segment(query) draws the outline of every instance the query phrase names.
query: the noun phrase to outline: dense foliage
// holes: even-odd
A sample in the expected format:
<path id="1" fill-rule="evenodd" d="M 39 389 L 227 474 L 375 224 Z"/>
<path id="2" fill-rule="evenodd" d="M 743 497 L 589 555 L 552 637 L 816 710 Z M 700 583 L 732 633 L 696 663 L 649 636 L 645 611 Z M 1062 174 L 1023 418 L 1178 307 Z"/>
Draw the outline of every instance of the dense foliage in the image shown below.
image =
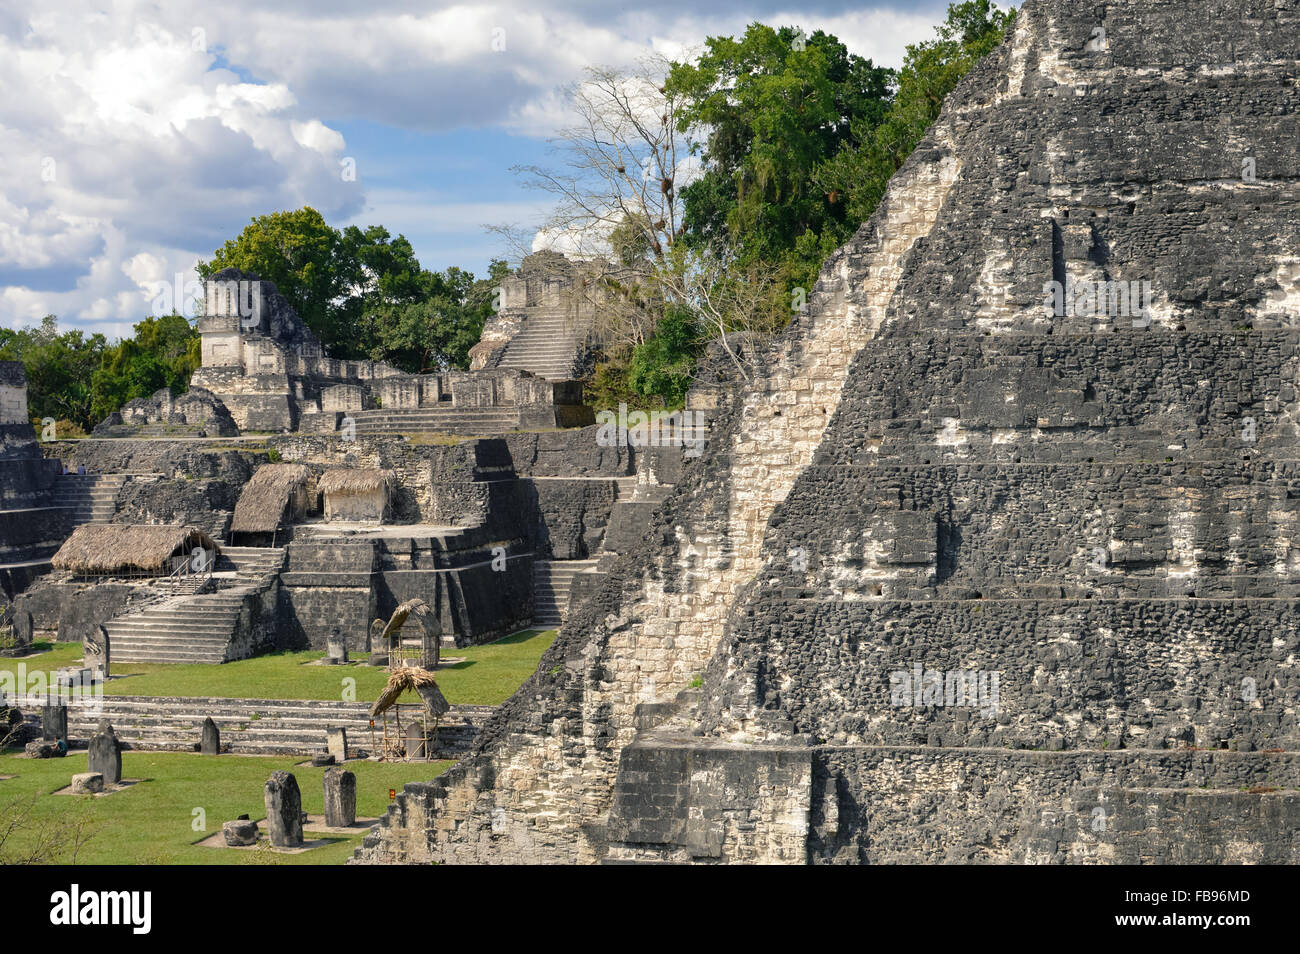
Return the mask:
<path id="1" fill-rule="evenodd" d="M 164 386 L 179 394 L 187 389 L 191 374 L 199 366 L 199 338 L 188 319 L 174 314 L 147 318 L 135 325 L 133 336 L 110 345 L 102 334 L 89 334 L 76 329 L 60 333 L 55 316 L 46 316 L 39 327 L 0 330 L 0 359 L 22 361 L 28 378 L 30 416 L 36 420 L 51 418 L 59 422 L 58 434 L 67 436 L 86 431 L 130 399 L 149 396 Z"/>
<path id="2" fill-rule="evenodd" d="M 937 117 L 945 97 L 980 58 L 999 44 L 1015 14 L 986 0 L 967 0 L 951 5 L 934 39 L 908 47 L 902 70 L 889 70 L 849 53 L 838 38 L 820 31 L 808 36 L 793 28 L 751 24 L 741 37 L 711 37 L 698 61 L 672 64 L 665 87 L 683 103 L 677 119 L 680 129 L 703 131 L 696 147 L 703 171 L 681 191 L 684 200 L 682 246 L 707 250 L 728 263 L 728 276 L 764 274 L 784 288 L 786 301 L 794 301 L 812 287 L 825 256 L 845 242 L 874 211 L 889 181 Z M 693 357 L 702 351 L 701 339 L 718 336 L 718 316 L 706 321 L 697 311 L 694 329 L 664 317 L 655 335 L 637 348 L 609 355 L 600 370 L 603 381 L 616 382 L 644 404 L 678 404 L 689 383 Z M 752 314 L 737 315 L 727 330 L 750 331 L 756 325 Z"/>
<path id="3" fill-rule="evenodd" d="M 454 266 L 441 273 L 424 269 L 416 259 L 412 245 L 404 236 L 393 237 L 383 226 L 332 228 L 314 208 L 306 207 L 292 212 L 279 212 L 254 218 L 237 237 L 226 242 L 208 262 L 200 262 L 197 269 L 204 279 L 226 267 L 237 267 L 273 281 L 333 356 L 388 361 L 406 372 L 417 373 L 468 366 L 468 349 L 477 341 L 492 304 L 492 289 L 506 269 L 503 262 L 493 262 L 487 279 L 476 281 L 473 275 Z"/>

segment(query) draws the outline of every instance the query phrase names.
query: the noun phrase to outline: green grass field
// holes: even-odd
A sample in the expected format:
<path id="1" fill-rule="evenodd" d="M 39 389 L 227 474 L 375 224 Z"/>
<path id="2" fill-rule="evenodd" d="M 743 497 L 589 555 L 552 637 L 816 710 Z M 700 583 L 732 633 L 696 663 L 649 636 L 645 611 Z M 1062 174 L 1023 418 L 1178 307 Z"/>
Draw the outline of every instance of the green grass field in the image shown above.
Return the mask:
<path id="1" fill-rule="evenodd" d="M 126 663 L 113 664 L 105 691 L 106 695 L 187 696 L 320 700 L 340 699 L 346 678 L 354 678 L 357 701 L 374 700 L 387 680 L 387 669 L 361 665 L 337 666 L 307 665 L 324 656 L 318 651 L 276 653 L 219 665 L 189 665 Z M 556 637 L 556 631 L 528 630 L 485 645 L 444 651 L 444 657 L 464 657 L 464 661 L 441 667 L 437 672 L 437 683 L 451 704 L 496 705 L 506 700 L 535 669 L 542 655 Z M 73 665 L 81 656 L 80 644 L 48 644 L 48 651 L 18 659 L 0 659 L 0 671 L 14 673 L 16 695 L 24 692 L 16 677 L 20 663 L 28 674 Z"/>
<path id="2" fill-rule="evenodd" d="M 78 864 L 342 864 L 365 836 L 365 828 L 346 836 L 304 834 L 306 838 L 329 837 L 329 844 L 298 854 L 285 854 L 261 848 L 246 850 L 204 847 L 197 844 L 243 812 L 260 821 L 264 818 L 263 785 L 271 772 L 282 768 L 295 774 L 302 794 L 304 809 L 315 816 L 323 812 L 322 769 L 296 764 L 298 758 L 135 752 L 123 752 L 123 778 L 143 781 L 106 796 L 54 796 L 54 792 L 68 785 L 72 775 L 87 770 L 87 754 L 81 750 L 61 759 L 36 760 L 19 757 L 13 750 L 0 756 L 0 775 L 15 776 L 0 780 L 0 865 L 21 858 L 36 840 L 83 820 L 88 837 L 76 860 Z M 357 777 L 357 817 L 377 817 L 386 810 L 389 789 L 400 790 L 406 782 L 430 780 L 453 763 L 382 763 L 365 761 L 346 764 Z M 4 836 L 16 811 L 27 805 L 37 796 L 23 829 Z M 65 853 L 46 860 L 68 863 L 73 860 Z M 195 830 L 201 818 L 205 828 Z"/>
<path id="3" fill-rule="evenodd" d="M 87 770 L 87 753 L 79 750 L 62 759 L 32 760 L 10 749 L 0 756 L 0 785 L 0 864 L 21 860 L 35 843 L 82 823 L 90 836 L 75 861 L 85 864 L 337 864 L 345 862 L 365 834 L 329 836 L 329 844 L 299 854 L 203 847 L 196 844 L 242 813 L 263 819 L 263 785 L 272 770 L 287 769 L 296 775 L 308 813 L 323 812 L 322 769 L 298 764 L 304 757 L 208 756 L 186 753 L 124 752 L 123 777 L 145 780 L 105 797 L 52 795 L 69 784 L 72 775 Z M 356 700 L 374 700 L 387 679 L 387 668 L 308 665 L 323 656 L 318 652 L 281 653 L 220 665 L 115 664 L 105 691 L 110 695 L 147 695 L 339 700 L 347 677 L 355 680 Z M 482 646 L 446 651 L 443 656 L 465 658 L 438 670 L 437 681 L 451 704 L 495 705 L 505 701 L 533 671 L 557 632 L 530 630 Z M 385 811 L 389 790 L 437 776 L 453 763 L 384 763 L 364 761 L 347 764 L 357 777 L 358 817 L 377 817 Z M 0 673 L 9 672 L 14 693 L 23 694 L 19 673 L 47 672 L 76 663 L 82 654 L 79 644 L 44 644 L 43 652 L 19 659 L 0 659 Z M 30 808 L 21 828 L 9 832 L 13 818 Z M 196 831 L 196 809 L 201 809 L 205 828 Z M 66 852 L 44 860 L 71 862 Z"/>

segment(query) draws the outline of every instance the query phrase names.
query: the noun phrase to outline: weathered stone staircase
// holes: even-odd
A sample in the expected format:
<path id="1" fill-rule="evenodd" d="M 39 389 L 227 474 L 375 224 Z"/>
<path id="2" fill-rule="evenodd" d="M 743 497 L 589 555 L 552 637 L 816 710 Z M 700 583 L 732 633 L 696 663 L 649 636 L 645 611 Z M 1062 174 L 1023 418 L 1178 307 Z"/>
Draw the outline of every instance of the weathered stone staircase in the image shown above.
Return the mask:
<path id="1" fill-rule="evenodd" d="M 279 547 L 257 547 L 223 546 L 214 569 L 214 574 L 219 580 L 233 572 L 233 579 L 236 585 L 260 586 L 270 583 L 278 574 L 284 563 L 284 549 Z"/>
<path id="2" fill-rule="evenodd" d="M 73 524 L 94 523 L 109 523 L 115 511 L 117 495 L 130 474 L 65 474 L 58 477 L 53 488 L 52 505 L 70 510 Z"/>
<path id="3" fill-rule="evenodd" d="M 212 577 L 217 588 L 215 592 L 169 595 L 106 623 L 112 659 L 125 662 L 154 663 L 221 663 L 239 657 L 232 652 L 245 602 L 265 589 L 275 578 L 284 563 L 284 548 L 227 547 L 223 550 Z"/>
<path id="4" fill-rule="evenodd" d="M 574 323 L 562 305 L 539 309 L 525 320 L 519 332 L 509 341 L 498 367 L 525 370 L 554 382 L 573 378 L 588 329 Z"/>
<path id="5" fill-rule="evenodd" d="M 370 734 L 369 703 L 326 700 L 283 700 L 192 697 L 103 696 L 96 700 L 98 705 L 68 705 L 68 733 L 73 747 L 84 746 L 101 719 L 108 719 L 126 749 L 158 751 L 192 751 L 199 739 L 203 720 L 210 716 L 219 727 L 222 745 L 237 754 L 312 754 L 325 749 L 327 729 L 340 726 L 347 730 L 349 750 L 363 749 L 373 754 L 378 747 Z M 453 706 L 438 724 L 436 758 L 457 758 L 471 745 L 481 723 L 494 709 L 490 706 Z M 39 724 L 41 699 L 24 696 L 14 700 L 29 722 Z M 376 741 L 383 727 L 375 725 Z"/>
<path id="6" fill-rule="evenodd" d="M 352 413 L 357 436 L 366 436 L 419 433 L 438 433 L 477 436 L 502 434 L 520 428 L 520 410 L 510 407 L 454 407 L 448 406 L 413 409 L 357 411 Z"/>
<path id="7" fill-rule="evenodd" d="M 534 598 L 534 625 L 552 627 L 561 625 L 568 614 L 569 596 L 573 578 L 576 574 L 595 568 L 599 561 L 595 559 L 582 560 L 537 560 L 534 564 L 535 583 Z"/>

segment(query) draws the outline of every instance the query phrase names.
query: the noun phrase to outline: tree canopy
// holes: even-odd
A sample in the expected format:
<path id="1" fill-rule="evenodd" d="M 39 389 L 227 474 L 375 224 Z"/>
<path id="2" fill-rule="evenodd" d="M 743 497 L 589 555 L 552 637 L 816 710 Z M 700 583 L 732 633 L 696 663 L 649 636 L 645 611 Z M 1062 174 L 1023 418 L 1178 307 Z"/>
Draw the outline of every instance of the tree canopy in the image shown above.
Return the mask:
<path id="1" fill-rule="evenodd" d="M 402 234 L 394 238 L 383 226 L 332 228 L 314 208 L 305 208 L 259 216 L 196 268 L 204 279 L 227 267 L 236 267 L 272 281 L 333 356 L 387 361 L 405 371 L 416 373 L 468 365 L 468 349 L 477 341 L 491 306 L 490 284 L 503 274 L 504 264 L 493 262 L 488 280 L 476 282 L 473 274 L 453 266 L 440 273 L 422 268 L 409 241 Z"/>
<path id="2" fill-rule="evenodd" d="M 933 39 L 909 46 L 901 71 L 884 68 L 853 54 L 832 34 L 753 23 L 739 37 L 710 37 L 698 59 L 670 64 L 661 90 L 664 116 L 672 116 L 699 167 L 679 192 L 683 208 L 674 250 L 642 269 L 659 293 L 642 296 L 658 313 L 639 316 L 635 341 L 607 351 L 593 390 L 602 397 L 675 405 L 684 397 L 705 339 L 717 340 L 734 359 L 728 336 L 761 337 L 780 329 L 812 287 L 823 261 L 873 213 L 892 177 L 938 115 L 945 97 L 981 58 L 1000 42 L 1015 14 L 986 0 L 953 3 Z M 578 155 L 594 155 L 595 146 L 579 144 Z M 600 208 L 601 196 L 590 196 L 585 204 Z"/>
<path id="3" fill-rule="evenodd" d="M 820 30 L 807 37 L 795 27 L 776 28 L 753 22 L 741 37 L 711 37 L 698 61 L 673 63 L 666 87 L 681 94 L 686 104 L 678 119 L 680 129 L 701 128 L 708 131 L 699 151 L 703 173 L 683 190 L 686 229 L 683 238 L 687 244 L 725 246 L 740 264 L 759 262 L 789 269 L 791 279 L 808 286 L 823 257 L 822 248 L 839 246 L 850 232 L 845 209 L 838 197 L 825 195 L 812 180 L 813 169 L 843 148 L 857 146 L 856 136 L 879 123 L 888 109 L 892 72 L 850 52 L 837 38 Z"/>

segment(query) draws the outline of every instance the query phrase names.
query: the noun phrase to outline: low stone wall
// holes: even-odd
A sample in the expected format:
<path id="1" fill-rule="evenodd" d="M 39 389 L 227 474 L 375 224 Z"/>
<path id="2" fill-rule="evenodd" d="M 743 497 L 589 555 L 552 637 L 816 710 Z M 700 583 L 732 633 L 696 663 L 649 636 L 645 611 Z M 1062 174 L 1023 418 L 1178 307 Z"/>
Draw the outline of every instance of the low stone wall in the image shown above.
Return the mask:
<path id="1" fill-rule="evenodd" d="M 67 642 L 80 642 L 86 635 L 94 635 L 100 625 L 127 611 L 131 605 L 147 599 L 152 593 L 146 586 L 119 582 L 82 582 L 46 577 L 15 598 L 15 613 L 31 614 L 33 633 L 39 638 L 51 638 Z"/>

